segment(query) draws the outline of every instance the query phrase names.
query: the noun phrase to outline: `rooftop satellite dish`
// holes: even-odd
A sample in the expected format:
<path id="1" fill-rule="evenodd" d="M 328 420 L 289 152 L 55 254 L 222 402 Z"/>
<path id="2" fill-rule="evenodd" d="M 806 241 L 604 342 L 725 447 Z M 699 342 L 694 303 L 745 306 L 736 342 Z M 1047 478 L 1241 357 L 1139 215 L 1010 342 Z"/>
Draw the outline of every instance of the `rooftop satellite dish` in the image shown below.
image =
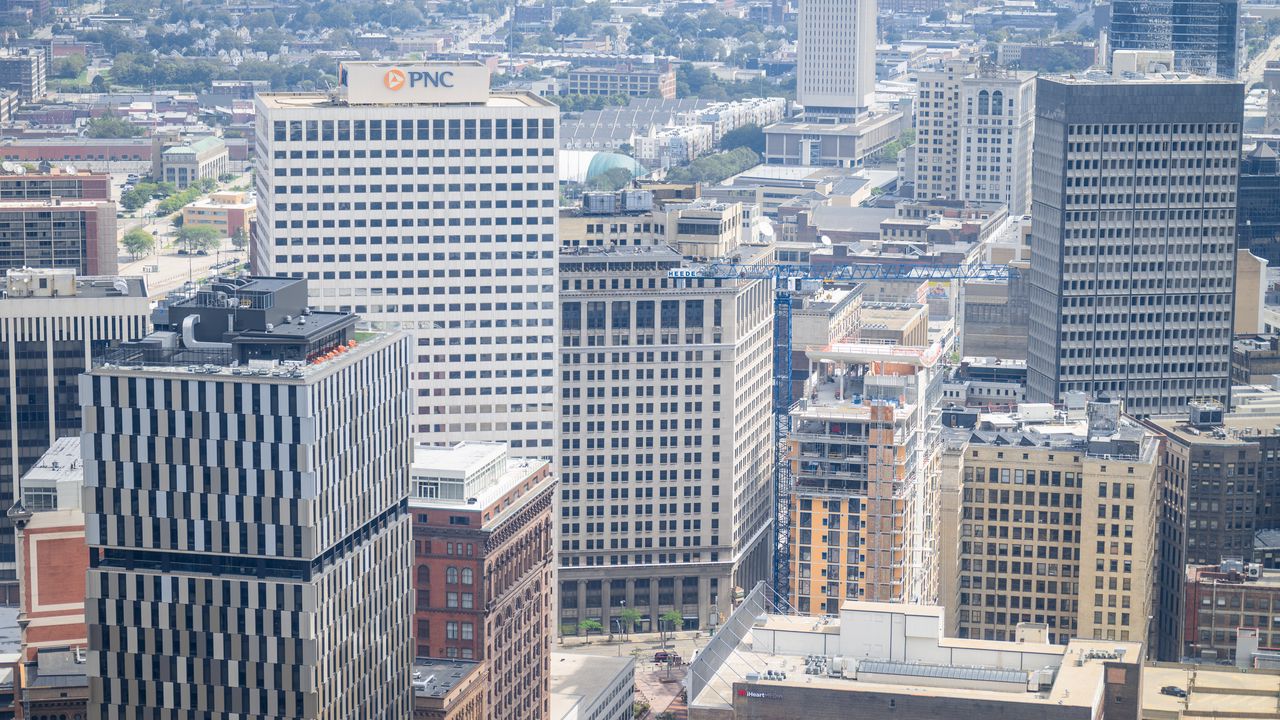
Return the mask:
<path id="1" fill-rule="evenodd" d="M 0 169 L 7 173 L 11 173 L 16 172 L 17 164 L 7 161 L 3 161 L 5 162 L 0 163 Z"/>
<path id="2" fill-rule="evenodd" d="M 14 173 L 20 175 L 25 174 L 26 170 L 25 166 L 20 165 L 16 165 L 14 169 Z"/>
<path id="3" fill-rule="evenodd" d="M 77 174 L 77 168 L 73 165 L 67 165 L 64 171 L 68 174 Z"/>
<path id="4" fill-rule="evenodd" d="M 832 241 L 829 236 L 823 235 L 820 238 L 821 243 L 826 246 L 832 246 Z"/>

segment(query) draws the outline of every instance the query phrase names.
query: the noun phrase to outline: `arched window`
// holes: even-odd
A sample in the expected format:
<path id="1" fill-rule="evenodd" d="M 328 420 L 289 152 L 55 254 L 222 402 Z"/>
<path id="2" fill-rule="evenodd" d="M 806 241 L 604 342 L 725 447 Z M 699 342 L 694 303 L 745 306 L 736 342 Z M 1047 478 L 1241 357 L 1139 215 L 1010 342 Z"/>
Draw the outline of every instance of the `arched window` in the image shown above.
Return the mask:
<path id="1" fill-rule="evenodd" d="M 467 585 L 473 584 L 473 570 L 470 568 L 463 568 L 461 575 L 462 580 L 462 584 Z"/>
<path id="2" fill-rule="evenodd" d="M 979 93 L 978 108 L 978 115 L 985 115 L 989 114 L 989 102 L 990 98 L 989 94 L 985 89 Z"/>
<path id="3" fill-rule="evenodd" d="M 448 567 L 446 571 L 446 584 L 456 584 L 458 581 L 458 569 L 455 567 Z"/>
<path id="4" fill-rule="evenodd" d="M 417 571 L 417 583 L 420 589 L 427 587 L 430 582 L 430 576 L 429 567 L 420 565 Z"/>
<path id="5" fill-rule="evenodd" d="M 1001 91 L 995 91 L 992 95 L 991 109 L 993 115 L 1002 115 L 1003 101 L 1003 95 Z"/>

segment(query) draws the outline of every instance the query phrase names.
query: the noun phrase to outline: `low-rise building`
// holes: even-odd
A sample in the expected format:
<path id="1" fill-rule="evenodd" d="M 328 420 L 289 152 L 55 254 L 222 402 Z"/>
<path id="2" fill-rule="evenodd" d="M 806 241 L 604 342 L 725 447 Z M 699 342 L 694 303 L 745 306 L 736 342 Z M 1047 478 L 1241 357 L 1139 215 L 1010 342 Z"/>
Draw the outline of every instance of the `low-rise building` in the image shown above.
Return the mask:
<path id="1" fill-rule="evenodd" d="M 184 227 L 205 226 L 215 228 L 222 237 L 231 237 L 242 230 L 246 237 L 250 237 L 256 216 L 256 202 L 245 192 L 237 191 L 215 192 L 185 206 L 181 210 Z"/>
<path id="2" fill-rule="evenodd" d="M 29 200 L 50 200 L 57 197 L 66 200 L 93 200 L 112 201 L 111 175 L 84 171 L 71 172 L 64 168 L 56 168 L 40 173 L 0 173 L 0 200 L 6 201 Z"/>
<path id="3" fill-rule="evenodd" d="M 1189 564 L 1186 568 L 1185 581 L 1186 630 L 1183 647 L 1183 657 L 1210 662 L 1236 662 L 1238 637 L 1240 630 L 1256 630 L 1258 647 L 1274 648 L 1280 645 L 1280 571 L 1266 569 L 1257 564 L 1245 563 L 1238 559 L 1225 559 L 1210 565 Z"/>
<path id="4" fill-rule="evenodd" d="M 419 658 L 415 662 L 412 675 L 415 700 L 413 716 L 414 720 L 485 720 L 485 687 L 487 676 L 484 662 L 463 660 Z"/>
<path id="5" fill-rule="evenodd" d="M 1280 335 L 1274 334 L 1239 336 L 1233 341 L 1231 357 L 1231 372 L 1233 385 L 1247 385 L 1271 382 L 1272 377 L 1280 373 Z"/>
<path id="6" fill-rule="evenodd" d="M 714 148 L 714 138 L 711 126 L 698 124 L 657 128 L 651 128 L 647 134 L 632 136 L 635 158 L 646 167 L 665 168 L 687 164 L 700 156 L 709 152 Z"/>
<path id="7" fill-rule="evenodd" d="M 861 167 L 900 135 L 903 129 L 903 115 L 895 110 L 867 113 L 852 122 L 822 123 L 787 120 L 765 127 L 766 144 L 764 158 L 766 163 L 772 165 L 804 165 L 850 167 Z"/>
<path id="8" fill-rule="evenodd" d="M 689 720 L 772 720 L 778 718 L 808 718 L 812 720 L 879 720 L 883 718 L 997 717 L 1023 720 L 1138 720 L 1143 686 L 1142 645 L 1138 642 L 1072 639 L 1065 645 L 1044 643 L 1044 629 L 1031 624 L 1021 628 L 1016 639 L 1001 641 L 951 638 L 945 635 L 945 611 L 937 606 L 847 601 L 834 617 L 773 615 L 765 613 L 762 602 L 747 596 L 747 617 L 733 617 L 692 663 L 689 673 Z"/>
<path id="9" fill-rule="evenodd" d="M 87 658 L 83 647 L 49 647 L 39 649 L 34 658 L 26 662 L 23 669 L 19 703 L 25 718 L 88 718 L 89 684 L 87 670 Z"/>
<path id="10" fill-rule="evenodd" d="M 565 95 L 625 95 L 633 97 L 654 96 L 669 99 L 676 97 L 676 75 L 674 66 L 666 59 L 658 59 L 650 63 L 626 63 L 611 67 L 583 67 L 570 70 Z"/>
<path id="11" fill-rule="evenodd" d="M 1027 369 L 1025 360 L 990 357 L 964 357 L 958 365 L 950 367 L 943 385 L 944 398 L 947 402 L 967 407 L 1000 407 L 1009 408 L 1021 404 L 1025 398 Z"/>
<path id="12" fill-rule="evenodd" d="M 634 657 L 612 657 L 560 652 L 551 654 L 550 677 L 551 700 L 549 720 L 629 720 L 634 716 L 633 705 L 636 697 Z"/>
<path id="13" fill-rule="evenodd" d="M 161 177 L 164 181 L 172 183 L 180 190 L 201 180 L 216 180 L 220 176 L 228 172 L 228 160 L 229 156 L 226 144 L 221 138 L 210 136 L 187 143 L 171 146 L 163 151 L 161 159 Z"/>

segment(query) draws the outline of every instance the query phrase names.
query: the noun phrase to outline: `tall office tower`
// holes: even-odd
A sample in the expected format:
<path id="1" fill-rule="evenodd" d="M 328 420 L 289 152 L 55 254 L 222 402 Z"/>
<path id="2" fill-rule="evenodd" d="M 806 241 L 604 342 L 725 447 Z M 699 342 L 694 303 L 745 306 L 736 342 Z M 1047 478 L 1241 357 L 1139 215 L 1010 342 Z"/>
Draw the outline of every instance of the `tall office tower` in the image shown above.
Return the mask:
<path id="1" fill-rule="evenodd" d="M 961 637 L 1000 640 L 1014 639 L 1019 622 L 1047 625 L 1048 643 L 1065 644 L 1073 637 L 1146 642 L 1151 607 L 1159 497 L 1157 475 L 1159 443 L 1156 434 L 1121 414 L 1118 400 L 1064 412 L 1047 405 L 1022 405 L 1013 413 L 990 414 L 969 410 L 955 412 L 956 428 L 948 431 L 943 487 L 949 513 L 942 516 L 942 574 L 947 578 L 943 600 L 952 632 Z"/>
<path id="2" fill-rule="evenodd" d="M 1124 81 L 1088 76 L 1038 80 L 1033 191 L 1027 400 L 1053 403 L 1072 390 L 1124 400 L 1126 412 L 1138 416 L 1183 412 L 1191 399 L 1228 400 L 1236 246 L 1236 193 L 1244 88 L 1238 83 L 1183 75 L 1169 80 L 1167 75 Z"/>
<path id="3" fill-rule="evenodd" d="M 916 199 L 940 198 L 1005 204 L 1013 216 L 1027 214 L 1030 204 L 1030 166 L 1034 109 L 1034 72 L 1007 70 L 986 62 L 959 59 L 946 61 L 917 74 L 918 96 L 914 106 L 917 145 L 914 175 Z"/>
<path id="4" fill-rule="evenodd" d="M 87 540 L 91 554 L 85 613 L 89 631 L 90 718 L 298 718 L 309 720 L 388 718 L 407 720 L 412 713 L 411 544 L 408 497 L 412 440 L 409 428 L 409 343 L 401 333 L 356 333 L 356 315 L 309 309 L 306 281 L 271 277 L 221 278 L 158 308 L 153 334 L 105 351 L 81 380 Z"/>
<path id="5" fill-rule="evenodd" d="M 559 624 L 572 626 L 591 618 L 610 628 L 625 606 L 643 614 L 637 631 L 656 631 L 660 616 L 673 611 L 682 615 L 685 629 L 715 626 L 727 615 L 735 588 L 749 588 L 768 574 L 771 547 L 770 492 L 774 451 L 771 423 L 773 293 L 768 283 L 760 280 L 674 280 L 668 274 L 686 267 L 686 258 L 666 245 L 564 248 L 560 257 L 561 311 L 560 491 L 557 512 L 560 525 Z M 703 211 L 680 219 L 669 240 L 675 247 L 728 247 L 723 257 L 746 263 L 771 262 L 770 246 L 737 246 L 739 226 L 724 219 L 740 214 L 738 203 L 730 203 L 725 214 Z"/>
<path id="6" fill-rule="evenodd" d="M 1280 203 L 1276 199 L 1280 194 L 1280 155 L 1266 142 L 1259 142 L 1241 160 L 1239 184 L 1239 209 L 1237 217 L 1237 228 L 1239 247 L 1249 249 L 1254 255 L 1266 259 L 1271 266 L 1280 265 Z M 1280 88 L 1273 93 L 1280 96 Z"/>
<path id="7" fill-rule="evenodd" d="M 257 95 L 258 208 L 251 262 L 256 273 L 308 278 L 313 306 L 356 312 L 374 328 L 401 328 L 413 335 L 415 354 L 411 377 L 417 440 L 434 444 L 453 444 L 464 439 L 506 441 L 515 455 L 547 455 L 552 453 L 555 411 L 555 261 L 558 190 L 556 164 L 558 108 L 526 92 L 490 92 L 488 70 L 477 64 L 398 65 L 373 63 L 343 63 L 337 92 Z"/>
<path id="8" fill-rule="evenodd" d="M 483 717 L 492 720 L 550 718 L 550 669 L 554 544 L 553 505 L 556 480 L 547 459 L 509 458 L 505 444 L 465 442 L 450 448 L 416 448 L 411 473 L 413 490 L 410 502 L 414 517 L 417 604 L 415 618 L 418 658 L 473 659 L 486 662 Z"/>
<path id="9" fill-rule="evenodd" d="M 960 81 L 960 143 L 958 200 L 981 202 L 1001 202 L 1007 206 L 1011 215 L 1024 215 L 1030 212 L 1031 192 L 1031 154 L 1035 101 L 1035 72 L 1008 70 L 986 62 Z"/>
<path id="10" fill-rule="evenodd" d="M 944 374 L 937 362 L 950 338 L 927 338 L 927 309 L 920 304 L 891 306 L 864 300 L 861 309 L 861 326 L 853 337 L 806 352 L 810 369 L 802 398 L 791 413 L 790 457 L 794 488 L 791 506 L 791 603 L 800 613 L 835 613 L 848 600 L 935 603 L 938 589 L 936 524 L 938 495 L 939 412 Z M 872 330 L 896 332 L 897 337 L 872 336 Z"/>
<path id="11" fill-rule="evenodd" d="M 804 106 L 807 118 L 851 119 L 871 105 L 875 91 L 875 60 L 877 11 L 875 0 L 800 0 L 798 16 L 797 70 L 797 102 Z"/>
<path id="12" fill-rule="evenodd" d="M 108 343 L 142 335 L 147 331 L 150 307 L 142 278 L 77 277 L 72 270 L 25 269 L 8 271 L 0 304 L 0 509 L 14 505 L 17 480 L 33 466 L 58 438 L 79 434 L 82 421 L 77 377 L 91 366 L 92 354 L 105 348 Z M 14 535 L 9 520 L 0 515 L 0 598 L 16 604 L 17 580 L 15 573 Z"/>
<path id="13" fill-rule="evenodd" d="M 1170 50 L 1174 52 L 1174 67 L 1177 71 L 1222 78 L 1235 78 L 1239 70 L 1238 44 L 1239 22 L 1239 6 L 1237 0 L 1114 0 L 1111 5 L 1109 40 L 1110 50 Z"/>

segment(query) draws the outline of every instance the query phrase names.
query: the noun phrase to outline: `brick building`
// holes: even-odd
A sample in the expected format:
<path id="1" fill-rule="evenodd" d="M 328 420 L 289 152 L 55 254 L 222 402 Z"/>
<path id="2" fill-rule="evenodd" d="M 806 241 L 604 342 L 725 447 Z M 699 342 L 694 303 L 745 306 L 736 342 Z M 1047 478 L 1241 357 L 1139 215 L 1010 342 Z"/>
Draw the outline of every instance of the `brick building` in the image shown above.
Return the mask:
<path id="1" fill-rule="evenodd" d="M 198 200 L 182 208 L 183 227 L 206 226 L 216 229 L 224 237 L 233 237 L 238 230 L 243 230 L 247 237 L 251 233 L 256 214 L 256 202 L 250 198 L 247 192 L 213 192 L 209 197 Z"/>
<path id="2" fill-rule="evenodd" d="M 79 172 L 71 173 L 55 168 L 46 173 L 0 174 L 0 200 L 48 200 L 55 197 L 66 199 L 111 201 L 111 176 L 104 173 Z"/>
<path id="3" fill-rule="evenodd" d="M 1187 565 L 1185 580 L 1185 628 L 1183 652 L 1184 657 L 1215 661 L 1235 661 L 1238 631 L 1249 629 L 1256 630 L 1259 646 L 1269 648 L 1280 647 L 1280 571 L 1269 570 L 1234 559 L 1207 566 Z"/>
<path id="4" fill-rule="evenodd" d="M 62 492 L 61 504 L 37 502 L 32 507 L 23 502 L 14 506 L 9 513 L 16 529 L 18 573 L 21 589 L 18 623 L 21 632 L 23 658 L 27 661 L 37 660 L 37 651 L 62 647 L 86 648 L 87 634 L 84 612 L 85 578 L 89 563 L 89 555 L 85 537 L 85 523 L 77 492 Z M 43 487 L 46 479 L 55 481 L 57 486 L 82 487 L 83 466 L 79 459 L 81 442 L 77 436 L 58 440 L 22 480 Z"/>
<path id="5" fill-rule="evenodd" d="M 551 508 L 556 481 L 547 460 L 509 458 L 505 443 L 462 442 L 450 448 L 418 447 L 411 471 L 411 508 L 414 518 L 417 655 L 423 657 L 485 661 L 489 677 L 484 688 L 486 718 L 543 720 L 549 716 L 549 659 L 553 546 Z"/>

